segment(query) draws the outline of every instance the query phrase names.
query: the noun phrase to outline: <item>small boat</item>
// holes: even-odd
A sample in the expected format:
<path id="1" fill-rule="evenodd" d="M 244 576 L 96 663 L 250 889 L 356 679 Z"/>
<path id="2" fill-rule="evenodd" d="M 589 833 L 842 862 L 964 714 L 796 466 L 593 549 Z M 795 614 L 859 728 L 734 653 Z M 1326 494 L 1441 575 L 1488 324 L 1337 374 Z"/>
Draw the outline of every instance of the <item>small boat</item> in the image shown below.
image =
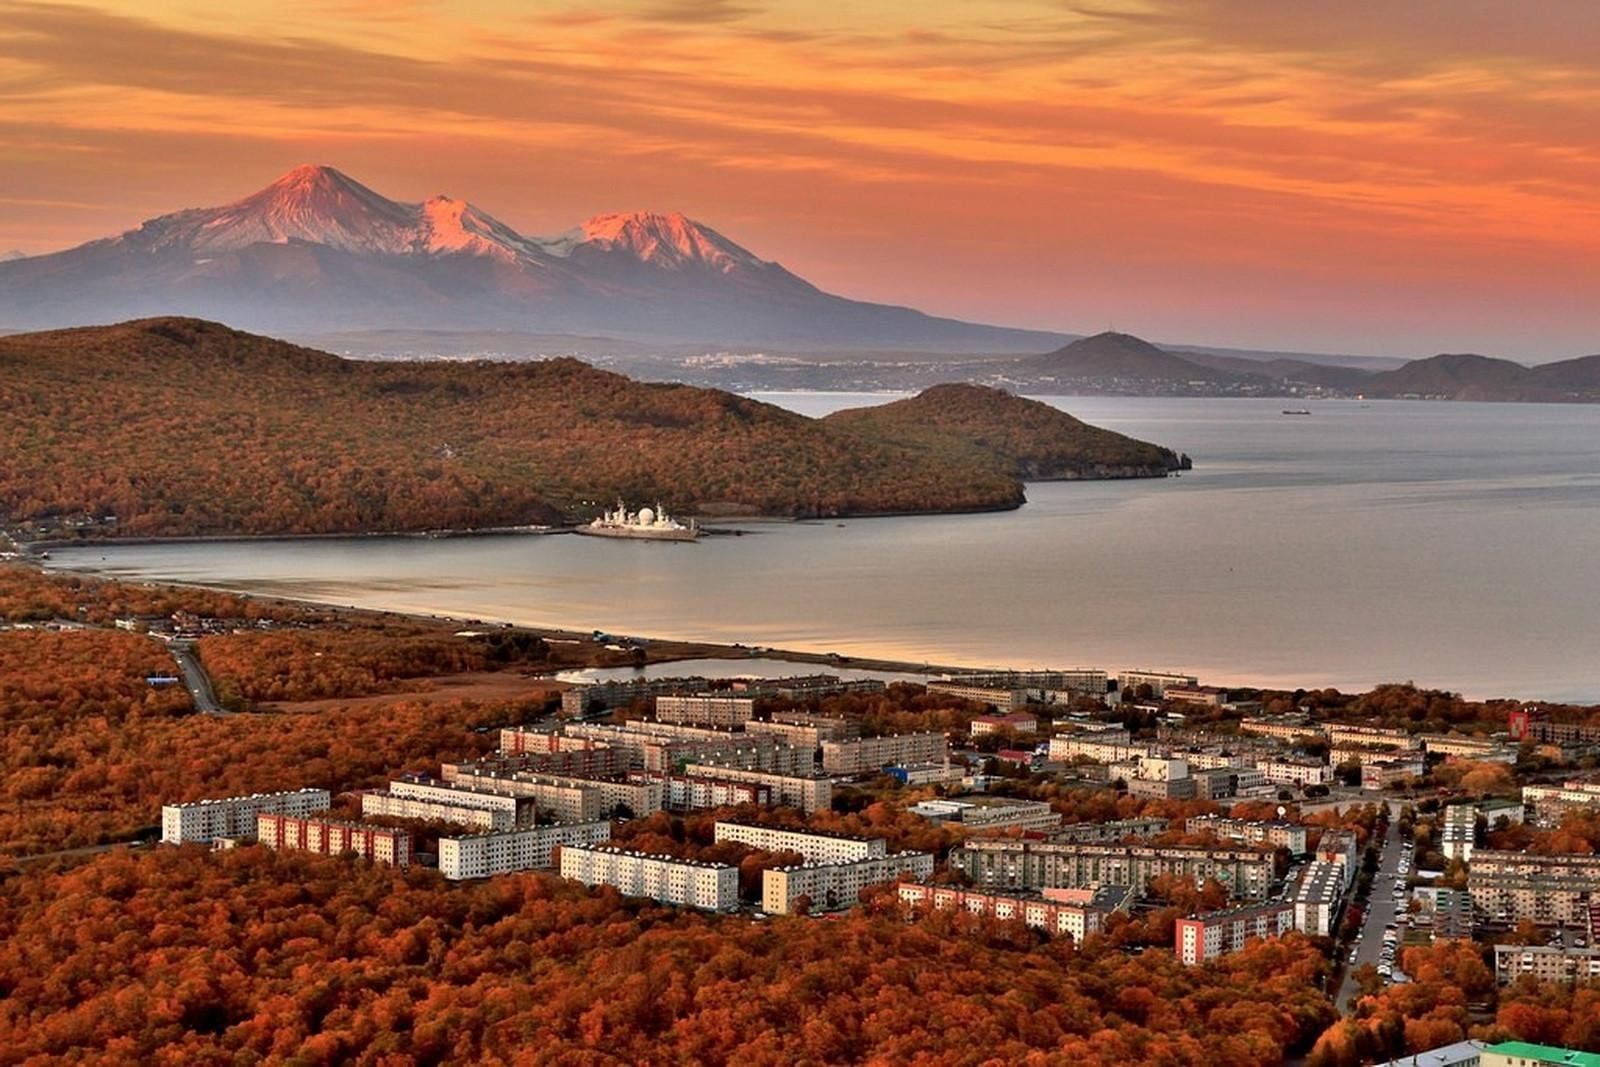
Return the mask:
<path id="1" fill-rule="evenodd" d="M 1283 409 L 1281 414 L 1287 416 L 1309 416 L 1312 412 L 1308 409 Z"/>

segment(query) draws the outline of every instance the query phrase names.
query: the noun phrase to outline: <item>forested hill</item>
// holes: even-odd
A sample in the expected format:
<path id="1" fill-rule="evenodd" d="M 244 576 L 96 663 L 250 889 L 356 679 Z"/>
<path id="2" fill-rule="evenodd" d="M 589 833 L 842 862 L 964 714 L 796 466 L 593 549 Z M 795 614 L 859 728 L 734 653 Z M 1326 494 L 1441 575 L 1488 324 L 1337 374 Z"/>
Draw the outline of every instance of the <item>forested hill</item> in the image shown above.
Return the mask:
<path id="1" fill-rule="evenodd" d="M 0 510 L 10 522 L 117 516 L 99 531 L 138 535 L 388 531 L 548 522 L 587 515 L 619 498 L 705 514 L 740 512 L 791 515 L 1004 508 L 1022 502 L 1020 485 L 981 463 L 941 463 L 905 447 L 865 440 L 784 410 L 714 390 L 638 383 L 569 359 L 529 364 L 447 363 L 383 364 L 354 362 L 197 320 L 161 319 L 0 338 Z"/>
<path id="2" fill-rule="evenodd" d="M 1015 478 L 1031 480 L 1058 480 L 1088 478 L 1155 477 L 1187 467 L 1189 461 L 1169 449 L 1087 424 L 1048 404 L 1016 396 L 999 389 L 964 384 L 935 386 L 914 397 L 883 405 L 836 412 L 824 421 L 870 438 L 916 448 L 921 454 L 954 463 L 991 462 Z"/>

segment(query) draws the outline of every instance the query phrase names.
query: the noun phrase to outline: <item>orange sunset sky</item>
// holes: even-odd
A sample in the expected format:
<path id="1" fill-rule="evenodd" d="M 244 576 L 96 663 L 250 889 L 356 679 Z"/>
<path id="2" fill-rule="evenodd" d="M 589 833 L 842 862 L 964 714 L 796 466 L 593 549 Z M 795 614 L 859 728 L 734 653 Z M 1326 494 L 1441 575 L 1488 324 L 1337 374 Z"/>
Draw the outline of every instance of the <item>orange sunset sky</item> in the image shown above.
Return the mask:
<path id="1" fill-rule="evenodd" d="M 0 250 L 49 251 L 129 228 L 153 214 L 240 198 L 299 162 L 330 163 L 394 199 L 463 196 L 525 232 L 556 233 L 601 210 L 681 210 L 831 291 L 982 321 L 1090 332 L 1114 326 L 1155 340 L 1412 356 L 1471 350 L 1537 362 L 1600 350 L 1600 3 L 1575 2 L 1198 0 L 865 0 L 555 3 L 336 1 L 320 4 L 177 0 L 71 5 L 0 3 Z"/>

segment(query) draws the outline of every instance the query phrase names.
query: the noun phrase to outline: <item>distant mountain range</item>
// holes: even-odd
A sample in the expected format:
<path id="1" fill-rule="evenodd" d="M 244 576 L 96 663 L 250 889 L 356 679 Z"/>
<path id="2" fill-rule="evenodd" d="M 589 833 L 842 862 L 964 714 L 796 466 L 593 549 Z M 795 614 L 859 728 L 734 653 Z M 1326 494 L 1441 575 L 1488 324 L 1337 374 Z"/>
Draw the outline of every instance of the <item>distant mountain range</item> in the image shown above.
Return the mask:
<path id="1" fill-rule="evenodd" d="M 220 207 L 184 210 L 147 221 L 135 230 L 53 254 L 0 261 L 0 328 L 13 330 L 77 325 L 153 315 L 196 315 L 279 335 L 372 329 L 515 330 L 547 334 L 591 334 L 665 342 L 777 345 L 795 347 L 875 346 L 970 352 L 1029 352 L 1059 345 L 1068 335 L 974 324 L 832 295 L 682 214 L 606 214 L 555 237 L 525 236 L 468 202 L 439 195 L 420 204 L 391 201 L 331 167 L 301 165 L 253 195 Z"/>
<path id="2" fill-rule="evenodd" d="M 486 356 L 513 359 L 575 354 L 644 377 L 687 381 L 735 389 L 920 389 L 940 382 L 963 381 L 1022 391 L 1143 395 L 1288 396 L 1346 395 L 1528 401 L 1600 401 L 1600 355 L 1532 367 L 1478 355 L 1442 355 L 1415 361 L 1158 345 L 1118 331 L 1088 337 L 969 323 L 832 295 L 682 214 L 601 214 L 556 237 L 525 236 L 472 204 L 440 195 L 419 204 L 391 201 L 329 166 L 300 166 L 248 197 L 220 207 L 184 210 L 150 220 L 134 230 L 46 256 L 0 255 L 0 333 L 166 315 L 201 316 L 360 357 Z"/>

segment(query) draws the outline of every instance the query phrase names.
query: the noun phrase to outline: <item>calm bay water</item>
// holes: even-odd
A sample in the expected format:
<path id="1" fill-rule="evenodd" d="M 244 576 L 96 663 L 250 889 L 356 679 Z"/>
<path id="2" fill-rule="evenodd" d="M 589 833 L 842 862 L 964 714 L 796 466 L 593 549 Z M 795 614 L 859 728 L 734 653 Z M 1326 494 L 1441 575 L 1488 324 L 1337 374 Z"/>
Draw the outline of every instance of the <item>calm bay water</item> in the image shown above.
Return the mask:
<path id="1" fill-rule="evenodd" d="M 1191 453 L 1197 469 L 1167 480 L 1031 484 L 1025 508 L 1007 513 L 745 526 L 746 535 L 675 545 L 555 536 L 188 544 L 61 550 L 54 565 L 139 579 L 180 581 L 371 607 L 644 635 L 661 635 L 972 665 L 1182 668 L 1217 683 L 1358 687 L 1405 679 L 1475 695 L 1600 701 L 1600 406 L 1316 401 L 1310 417 L 1282 416 L 1282 400 L 1044 398 L 1094 423 Z M 768 394 L 758 397 L 811 415 L 892 398 L 849 394 Z"/>

